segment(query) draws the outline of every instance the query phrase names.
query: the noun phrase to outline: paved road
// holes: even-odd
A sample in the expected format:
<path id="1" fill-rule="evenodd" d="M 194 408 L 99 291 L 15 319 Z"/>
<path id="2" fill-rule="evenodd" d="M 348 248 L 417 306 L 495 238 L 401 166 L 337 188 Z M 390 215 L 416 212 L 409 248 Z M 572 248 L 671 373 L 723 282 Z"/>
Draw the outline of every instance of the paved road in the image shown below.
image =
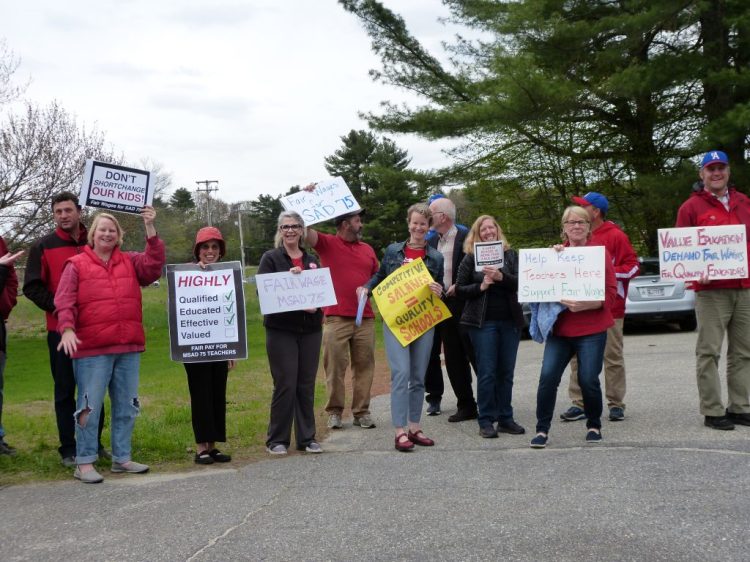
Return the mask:
<path id="1" fill-rule="evenodd" d="M 750 556 L 750 426 L 726 433 L 704 428 L 698 412 L 693 369 L 694 334 L 673 333 L 634 334 L 625 337 L 629 380 L 627 421 L 603 424 L 604 445 L 585 446 L 583 422 L 554 423 L 547 450 L 530 450 L 529 435 L 481 439 L 473 422 L 449 424 L 450 401 L 444 404 L 444 415 L 425 419 L 425 431 L 437 440 L 438 446 L 404 455 L 393 450 L 387 397 L 377 397 L 372 407 L 379 427 L 367 431 L 347 425 L 324 442 L 325 455 L 288 455 L 236 469 L 205 468 L 187 473 L 110 477 L 101 485 L 87 487 L 75 481 L 0 489 L 0 558 L 4 561 L 78 559 L 107 560 L 473 560 L 748 560 Z M 521 345 L 514 402 L 518 421 L 533 431 L 535 393 L 542 347 L 526 340 Z M 560 393 L 558 411 L 568 406 L 564 391 Z"/>

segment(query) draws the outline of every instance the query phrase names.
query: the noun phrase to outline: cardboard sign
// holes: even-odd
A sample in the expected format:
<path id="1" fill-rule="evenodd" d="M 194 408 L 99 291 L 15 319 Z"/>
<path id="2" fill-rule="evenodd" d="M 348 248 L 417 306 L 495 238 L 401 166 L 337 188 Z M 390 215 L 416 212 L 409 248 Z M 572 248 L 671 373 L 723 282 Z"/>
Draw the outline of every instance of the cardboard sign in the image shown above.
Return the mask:
<path id="1" fill-rule="evenodd" d="M 264 274 L 255 275 L 261 313 L 265 315 L 282 312 L 318 308 L 337 304 L 329 268 L 315 268 L 304 270 L 298 274 L 287 272 L 279 272 Z"/>
<path id="2" fill-rule="evenodd" d="M 747 237 L 745 225 L 726 225 L 719 226 L 658 229 L 660 273 L 662 279 L 698 280 L 702 275 L 710 280 L 725 279 L 739 279 L 748 277 Z"/>
<path id="3" fill-rule="evenodd" d="M 406 346 L 443 320 L 451 317 L 451 313 L 439 297 L 429 289 L 429 285 L 433 280 L 423 261 L 419 258 L 397 269 L 384 279 L 372 292 L 383 319 L 402 346 Z"/>
<path id="4" fill-rule="evenodd" d="M 281 197 L 281 202 L 285 210 L 295 211 L 302 216 L 306 226 L 333 219 L 338 216 L 354 212 L 361 208 L 355 199 L 342 177 L 338 177 L 317 183 L 313 192 L 302 191 Z"/>
<path id="5" fill-rule="evenodd" d="M 564 299 L 587 301 L 603 301 L 605 297 L 605 248 L 601 246 L 587 246 L 585 247 L 566 247 L 560 253 L 551 248 L 537 249 L 523 249 L 519 251 L 519 278 L 518 297 L 519 302 L 558 302 Z"/>
<path id="6" fill-rule="evenodd" d="M 145 205 L 152 206 L 153 192 L 150 181 L 150 172 L 97 161 L 89 159 L 86 163 L 79 200 L 82 206 L 96 207 L 112 211 L 138 214 Z"/>
<path id="7" fill-rule="evenodd" d="M 205 269 L 193 264 L 167 265 L 169 326 L 172 360 L 187 363 L 247 358 L 247 344 L 244 295 L 240 262 L 224 262 L 206 265 Z"/>
<path id="8" fill-rule="evenodd" d="M 474 242 L 475 272 L 482 272 L 484 266 L 489 266 L 499 270 L 504 266 L 504 249 L 502 241 L 494 241 L 490 242 Z"/>

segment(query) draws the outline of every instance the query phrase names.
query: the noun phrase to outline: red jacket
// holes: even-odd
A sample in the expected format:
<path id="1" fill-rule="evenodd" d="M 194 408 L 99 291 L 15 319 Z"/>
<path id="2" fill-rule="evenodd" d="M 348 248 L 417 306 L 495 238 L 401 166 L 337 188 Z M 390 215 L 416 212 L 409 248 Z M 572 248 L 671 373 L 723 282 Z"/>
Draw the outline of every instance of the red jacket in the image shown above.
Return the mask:
<path id="1" fill-rule="evenodd" d="M 748 253 L 750 250 L 750 239 L 748 229 L 750 222 L 750 198 L 733 188 L 728 189 L 729 197 L 729 211 L 710 191 L 704 190 L 693 192 L 690 198 L 682 204 L 678 211 L 676 227 L 716 226 L 745 224 Z M 692 281 L 692 288 L 696 291 L 705 290 L 750 288 L 750 278 L 741 279 L 717 280 L 704 284 Z"/>
<path id="2" fill-rule="evenodd" d="M 614 223 L 610 221 L 606 221 L 592 232 L 589 245 L 604 245 L 611 257 L 617 284 L 617 295 L 610 311 L 615 319 L 624 318 L 625 312 L 625 303 L 630 280 L 639 274 L 639 264 L 637 255 L 633 248 L 627 235 Z"/>
<path id="3" fill-rule="evenodd" d="M 54 314 L 55 307 L 54 303 L 55 293 L 61 277 L 65 263 L 70 258 L 80 253 L 87 240 L 87 230 L 81 223 L 78 239 L 74 239 L 66 232 L 59 228 L 49 235 L 45 236 L 32 246 L 28 256 L 23 288 L 24 295 L 46 312 L 47 326 L 47 331 L 55 331 L 57 327 L 57 320 Z"/>
<path id="4" fill-rule="evenodd" d="M 141 285 L 146 285 L 159 278 L 165 259 L 164 243 L 155 236 L 148 240 L 146 253 L 122 252 L 116 247 L 106 265 L 88 245 L 82 253 L 68 260 L 55 297 L 59 333 L 73 327 L 80 342 L 77 351 L 72 357 L 77 358 L 105 354 L 139 352 L 145 350 L 145 337 L 142 324 Z"/>
<path id="5" fill-rule="evenodd" d="M 617 296 L 617 284 L 611 257 L 605 247 L 605 300 L 600 308 L 576 312 L 572 312 L 567 309 L 560 313 L 553 327 L 553 334 L 562 337 L 574 337 L 595 334 L 606 330 L 615 324 L 611 312 Z M 586 246 L 595 246 L 600 245 L 589 240 Z"/>

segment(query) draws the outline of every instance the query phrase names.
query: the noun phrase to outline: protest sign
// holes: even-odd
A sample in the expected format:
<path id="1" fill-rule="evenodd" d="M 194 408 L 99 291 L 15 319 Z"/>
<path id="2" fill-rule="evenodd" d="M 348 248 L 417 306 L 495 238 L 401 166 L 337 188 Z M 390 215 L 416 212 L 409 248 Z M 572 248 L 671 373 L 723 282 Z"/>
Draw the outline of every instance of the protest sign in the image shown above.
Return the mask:
<path id="1" fill-rule="evenodd" d="M 489 266 L 499 270 L 504 266 L 504 250 L 502 241 L 494 241 L 490 242 L 474 242 L 475 272 L 482 272 L 484 266 Z"/>
<path id="2" fill-rule="evenodd" d="M 298 274 L 287 272 L 280 272 L 256 275 L 255 277 L 261 311 L 263 315 L 275 313 L 317 308 L 337 304 L 329 268 L 316 268 L 305 270 Z"/>
<path id="3" fill-rule="evenodd" d="M 738 279 L 748 277 L 747 237 L 745 225 L 726 225 L 722 226 L 698 227 L 658 229 L 660 273 L 662 279 L 698 280 L 702 275 L 710 280 L 723 279 Z"/>
<path id="4" fill-rule="evenodd" d="M 150 172 L 97 161 L 89 159 L 86 163 L 79 200 L 82 206 L 98 207 L 106 210 L 138 214 L 145 205 L 152 206 L 153 194 L 150 178 Z"/>
<path id="5" fill-rule="evenodd" d="M 333 219 L 338 216 L 354 212 L 361 209 L 342 177 L 337 177 L 325 181 L 317 182 L 314 191 L 310 192 L 304 190 L 289 195 L 283 196 L 280 200 L 285 210 L 296 211 L 304 220 L 306 226 Z"/>
<path id="6" fill-rule="evenodd" d="M 558 302 L 564 299 L 584 301 L 601 301 L 605 299 L 605 250 L 603 246 L 587 246 L 585 247 L 566 247 L 560 253 L 551 248 L 537 249 L 523 249 L 519 251 L 519 273 L 518 290 L 519 302 Z"/>
<path id="7" fill-rule="evenodd" d="M 239 262 L 225 262 L 206 265 L 204 269 L 195 264 L 167 265 L 169 326 L 172 360 L 187 363 L 247 358 L 247 347 L 245 309 L 241 266 Z"/>
<path id="8" fill-rule="evenodd" d="M 433 280 L 423 261 L 419 258 L 397 269 L 384 279 L 372 292 L 374 298 L 384 321 L 401 344 L 405 346 L 442 321 L 451 317 L 451 313 L 439 297 L 429 289 L 429 284 Z"/>

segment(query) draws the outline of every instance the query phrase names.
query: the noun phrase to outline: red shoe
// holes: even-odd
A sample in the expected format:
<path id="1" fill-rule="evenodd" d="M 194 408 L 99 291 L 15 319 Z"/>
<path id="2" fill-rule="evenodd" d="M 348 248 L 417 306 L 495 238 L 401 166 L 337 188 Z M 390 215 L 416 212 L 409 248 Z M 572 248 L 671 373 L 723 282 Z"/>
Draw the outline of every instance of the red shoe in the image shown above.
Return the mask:
<path id="1" fill-rule="evenodd" d="M 424 446 L 431 446 L 435 445 L 435 441 L 425 436 L 422 430 L 419 430 L 413 434 L 410 430 L 408 434 L 408 439 L 417 445 Z"/>
<path id="2" fill-rule="evenodd" d="M 406 433 L 401 433 L 395 437 L 395 446 L 396 450 L 403 452 L 407 452 L 412 450 L 415 446 L 413 442 L 408 438 Z"/>

